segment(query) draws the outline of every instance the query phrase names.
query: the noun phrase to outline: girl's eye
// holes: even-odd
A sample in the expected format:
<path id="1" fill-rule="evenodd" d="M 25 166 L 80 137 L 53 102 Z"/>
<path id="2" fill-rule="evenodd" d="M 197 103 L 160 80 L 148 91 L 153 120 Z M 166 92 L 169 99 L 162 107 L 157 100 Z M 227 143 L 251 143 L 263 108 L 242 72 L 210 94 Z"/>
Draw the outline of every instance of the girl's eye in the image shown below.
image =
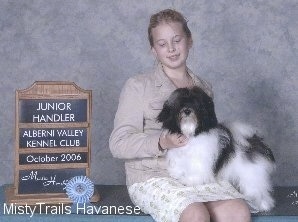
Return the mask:
<path id="1" fill-rule="evenodd" d="M 162 47 L 166 46 L 166 43 L 159 43 L 159 46 Z"/>
<path id="2" fill-rule="evenodd" d="M 174 41 L 175 43 L 179 43 L 181 40 L 181 38 L 175 38 Z"/>

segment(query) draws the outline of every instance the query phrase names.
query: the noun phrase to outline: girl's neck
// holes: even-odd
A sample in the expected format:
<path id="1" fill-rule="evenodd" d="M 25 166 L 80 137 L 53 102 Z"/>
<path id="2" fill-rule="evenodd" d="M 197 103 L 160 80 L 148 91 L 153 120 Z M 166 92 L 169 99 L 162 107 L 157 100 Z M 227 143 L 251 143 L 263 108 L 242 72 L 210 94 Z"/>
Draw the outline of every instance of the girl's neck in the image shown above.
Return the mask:
<path id="1" fill-rule="evenodd" d="M 164 66 L 162 66 L 163 71 L 169 79 L 177 88 L 181 88 L 188 87 L 190 88 L 194 86 L 194 83 L 192 79 L 187 70 L 186 66 L 179 69 L 170 69 Z"/>
<path id="2" fill-rule="evenodd" d="M 179 80 L 177 81 L 182 80 L 188 77 L 189 76 L 187 70 L 186 66 L 184 66 L 180 68 L 175 69 L 171 69 L 167 67 L 162 65 L 162 68 L 164 72 L 168 77 L 168 78 L 177 80 Z"/>

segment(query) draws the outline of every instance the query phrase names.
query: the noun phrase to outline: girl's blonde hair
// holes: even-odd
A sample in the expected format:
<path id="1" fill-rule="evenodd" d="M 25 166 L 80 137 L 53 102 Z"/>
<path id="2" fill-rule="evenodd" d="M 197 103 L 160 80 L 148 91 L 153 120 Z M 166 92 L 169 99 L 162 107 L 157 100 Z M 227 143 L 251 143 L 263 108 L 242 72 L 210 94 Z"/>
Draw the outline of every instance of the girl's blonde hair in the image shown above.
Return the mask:
<path id="1" fill-rule="evenodd" d="M 148 28 L 148 39 L 151 47 L 153 47 L 154 43 L 152 33 L 152 29 L 158 26 L 160 23 L 165 22 L 167 23 L 172 22 L 180 22 L 182 25 L 183 29 L 185 33 L 188 38 L 191 38 L 191 32 L 189 28 L 188 29 L 187 21 L 182 14 L 172 9 L 165 9 L 151 16 L 150 21 Z"/>

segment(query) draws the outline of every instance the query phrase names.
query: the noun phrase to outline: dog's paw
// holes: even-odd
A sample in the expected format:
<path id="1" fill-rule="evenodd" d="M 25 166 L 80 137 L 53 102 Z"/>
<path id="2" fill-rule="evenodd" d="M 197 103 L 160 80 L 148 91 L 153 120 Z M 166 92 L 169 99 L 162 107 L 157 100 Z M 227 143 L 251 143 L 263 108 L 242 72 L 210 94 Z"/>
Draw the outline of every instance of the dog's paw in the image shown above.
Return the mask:
<path id="1" fill-rule="evenodd" d="M 274 208 L 275 204 L 274 200 L 270 200 L 272 201 L 267 202 L 269 201 L 262 201 L 261 206 L 260 204 L 260 209 L 261 211 L 265 211 L 265 212 L 269 211 Z"/>
<path id="2" fill-rule="evenodd" d="M 257 204 L 257 206 L 258 210 L 263 212 L 267 212 L 273 209 L 275 205 L 275 201 L 274 200 L 271 196 L 266 196 L 268 197 L 258 200 L 256 204 Z"/>

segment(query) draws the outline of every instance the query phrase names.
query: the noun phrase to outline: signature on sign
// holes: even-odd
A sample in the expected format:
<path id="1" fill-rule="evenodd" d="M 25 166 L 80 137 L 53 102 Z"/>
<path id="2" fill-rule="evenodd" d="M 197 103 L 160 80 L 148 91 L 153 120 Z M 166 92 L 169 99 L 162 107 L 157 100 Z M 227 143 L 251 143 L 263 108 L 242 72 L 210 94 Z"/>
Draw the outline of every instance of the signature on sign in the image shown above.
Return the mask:
<path id="1" fill-rule="evenodd" d="M 42 183 L 44 187 L 51 186 L 63 186 L 63 190 L 67 189 L 65 187 L 68 181 L 69 180 L 57 181 L 56 179 L 56 175 L 52 175 L 48 177 L 49 176 L 40 176 L 38 175 L 38 171 L 34 171 L 32 170 L 29 174 L 22 177 L 21 178 L 22 181 L 43 181 L 43 183 Z"/>

